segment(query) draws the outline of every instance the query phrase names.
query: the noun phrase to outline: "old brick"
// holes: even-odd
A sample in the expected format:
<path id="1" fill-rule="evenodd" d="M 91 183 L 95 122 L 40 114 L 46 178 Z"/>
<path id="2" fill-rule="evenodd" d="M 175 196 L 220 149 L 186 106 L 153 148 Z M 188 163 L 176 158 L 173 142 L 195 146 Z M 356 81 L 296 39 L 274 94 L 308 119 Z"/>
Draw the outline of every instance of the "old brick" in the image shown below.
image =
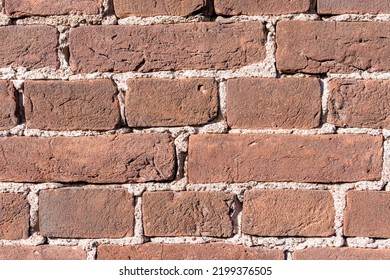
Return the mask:
<path id="1" fill-rule="evenodd" d="M 34 25 L 30 25 L 28 26 L 14 26 L 0 27 L 0 67 L 24 67 L 28 69 L 35 69 L 45 67 L 57 68 L 59 65 L 57 58 L 57 47 L 58 43 L 57 34 L 57 29 L 54 27 Z"/>
<path id="2" fill-rule="evenodd" d="M 210 22 L 192 23 L 166 25 L 138 26 L 92 26 L 75 28 L 70 31 L 70 63 L 73 71 L 80 72 L 112 71 L 116 72 L 131 71 L 147 72 L 154 71 L 189 69 L 227 69 L 239 67 L 261 61 L 265 58 L 265 49 L 264 44 L 265 38 L 264 25 L 254 22 L 245 22 L 230 24 L 223 24 Z"/>
<path id="3" fill-rule="evenodd" d="M 214 79 L 179 79 L 175 80 L 167 79 L 150 79 L 134 79 L 128 80 L 129 91 L 127 92 L 125 101 L 127 122 L 129 127 L 168 126 L 198 125 L 204 124 L 216 117 L 218 110 L 218 86 Z"/>
<path id="4" fill-rule="evenodd" d="M 81 260 L 86 259 L 86 252 L 82 248 L 78 247 L 52 246 L 28 246 L 6 245 L 0 245 L 0 260 Z"/>
<path id="5" fill-rule="evenodd" d="M 144 0 L 114 0 L 114 5 L 115 13 L 118 17 L 122 18 L 130 16 L 139 16 L 143 17 L 164 15 L 179 16 L 187 16 L 191 14 L 195 13 L 205 8 L 205 0 L 183 0 L 179 1 L 175 0 L 164 1 Z"/>
<path id="6" fill-rule="evenodd" d="M 127 237 L 133 235 L 134 216 L 133 196 L 126 190 L 94 189 L 87 190 L 79 189 L 58 189 L 54 190 L 47 190 L 39 192 L 39 226 L 40 232 L 43 236 L 65 238 L 120 238 Z"/>
<path id="7" fill-rule="evenodd" d="M 390 81 L 370 80 L 361 81 L 353 80 L 335 79 L 330 81 L 329 85 L 330 95 L 328 105 L 329 111 L 328 118 L 328 122 L 343 127 L 358 127 L 381 128 L 390 128 L 390 110 L 387 105 L 390 103 Z"/>
<path id="8" fill-rule="evenodd" d="M 14 193 L 0 193 L 0 239 L 23 239 L 28 238 L 29 232 L 29 205 L 25 196 L 25 195 Z"/>
<path id="9" fill-rule="evenodd" d="M 327 191 L 297 190 L 255 190 L 253 191 L 246 191 L 244 195 L 242 229 L 243 233 L 260 236 L 330 236 L 334 234 L 334 219 L 335 213 L 332 195 Z"/>
<path id="10" fill-rule="evenodd" d="M 366 180 L 377 180 L 381 179 L 382 161 L 382 137 L 366 135 L 279 135 L 247 134 L 245 135 L 195 135 L 190 137 L 188 168 L 189 181 L 195 183 L 234 182 L 263 181 L 321 182 L 325 183 L 336 182 L 350 182 Z"/>
<path id="11" fill-rule="evenodd" d="M 282 21 L 277 24 L 276 40 L 278 45 L 276 57 L 277 63 L 277 68 L 283 72 L 324 73 L 330 72 L 341 73 L 347 73 L 363 71 L 375 72 L 376 71 L 386 71 L 390 70 L 390 46 L 385 38 L 387 38 L 390 31 L 390 23 L 386 22 L 356 22 L 294 21 Z"/>
<path id="12" fill-rule="evenodd" d="M 201 236 L 230 237 L 233 232 L 232 222 L 229 215 L 234 198 L 231 194 L 211 192 L 181 192 L 177 193 L 169 192 L 153 192 L 143 194 L 143 202 L 142 206 L 144 226 L 144 232 L 146 236 Z"/>
<path id="13" fill-rule="evenodd" d="M 11 128 L 17 125 L 19 120 L 18 119 L 18 115 L 17 110 L 18 108 L 17 103 L 16 92 L 11 82 L 4 81 L 0 81 L 0 101 L 1 99 L 0 108 L 0 129 L 6 130 Z"/>
<path id="14" fill-rule="evenodd" d="M 346 236 L 371 237 L 390 238 L 390 221 L 388 218 L 390 214 L 390 210 L 389 206 L 390 202 L 390 192 L 360 191 L 351 191 L 347 193 L 347 204 L 344 219 L 344 232 Z"/>
<path id="15" fill-rule="evenodd" d="M 102 6 L 102 0 L 59 0 L 55 1 L 49 0 L 5 0 L 5 10 L 8 16 L 12 18 L 17 18 L 29 16 L 42 16 L 55 15 L 78 14 L 97 14 Z"/>
<path id="16" fill-rule="evenodd" d="M 111 80 L 91 80 L 89 81 L 26 81 L 24 91 L 25 95 L 24 102 L 27 127 L 50 130 L 107 130 L 116 128 L 120 121 L 120 111 L 117 96 L 117 90 Z"/>
<path id="17" fill-rule="evenodd" d="M 117 183 L 132 182 L 159 181 L 172 179 L 175 172 L 175 152 L 172 138 L 167 134 L 124 134 L 120 135 L 111 135 L 95 137 L 60 137 L 50 138 L 22 137 L 0 138 L 0 147 L 3 155 L 0 159 L 0 165 L 2 169 L 0 176 L 0 181 L 25 182 L 48 182 L 52 181 L 61 182 Z"/>
<path id="18" fill-rule="evenodd" d="M 342 1 L 338 0 L 317 0 L 317 9 L 319 14 L 380 14 L 390 14 L 390 6 L 388 0 L 372 0 L 368 1 L 360 0 L 346 0 Z"/>
<path id="19" fill-rule="evenodd" d="M 227 85 L 227 119 L 229 126 L 235 128 L 258 129 L 273 128 L 271 129 L 286 128 L 308 129 L 318 127 L 320 123 L 321 111 L 321 90 L 319 81 L 317 79 L 305 78 L 283 78 L 279 79 L 245 78 L 228 80 Z"/>
<path id="20" fill-rule="evenodd" d="M 293 259 L 298 260 L 390 260 L 390 250 L 386 249 L 372 249 L 350 248 L 311 248 L 303 250 L 293 252 Z"/>
<path id="21" fill-rule="evenodd" d="M 155 244 L 147 243 L 142 245 L 124 246 L 102 245 L 98 247 L 97 255 L 97 259 L 102 260 L 257 260 L 284 260 L 283 250 L 270 250 L 258 247 L 248 247 L 224 243 L 194 244 Z"/>
<path id="22" fill-rule="evenodd" d="M 309 11 L 310 7 L 310 0 L 277 0 L 279 1 L 271 0 L 248 0 L 244 1 L 230 0 L 214 0 L 215 10 L 218 15 L 277 15 L 284 14 L 301 13 L 305 13 Z"/>

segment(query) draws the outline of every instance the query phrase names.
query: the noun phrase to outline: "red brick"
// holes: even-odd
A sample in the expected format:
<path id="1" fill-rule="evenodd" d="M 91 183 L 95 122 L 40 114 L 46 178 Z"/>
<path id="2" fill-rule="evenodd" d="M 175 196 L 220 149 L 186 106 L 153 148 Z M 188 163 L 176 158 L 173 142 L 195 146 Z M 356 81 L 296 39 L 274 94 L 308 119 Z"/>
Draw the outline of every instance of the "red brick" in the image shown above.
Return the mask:
<path id="1" fill-rule="evenodd" d="M 4 155 L 0 158 L 2 169 L 0 175 L 0 181 L 23 182 L 74 182 L 107 183 L 141 182 L 152 181 L 165 181 L 173 178 L 175 174 L 175 152 L 172 138 L 167 134 L 123 134 L 119 135 L 112 135 L 92 137 L 56 137 L 52 138 L 22 137 L 0 138 L 0 147 Z"/>
<path id="2" fill-rule="evenodd" d="M 102 6 L 102 0 L 80 0 L 76 1 L 72 0 L 59 0 L 55 1 L 49 0 L 5 0 L 5 10 L 8 16 L 12 18 L 17 18 L 29 16 L 42 16 L 55 15 L 78 14 L 98 14 L 100 9 Z"/>
<path id="3" fill-rule="evenodd" d="M 142 245 L 123 246 L 103 245 L 99 246 L 97 252 L 97 259 L 100 260 L 284 260 L 283 250 L 270 250 L 258 247 L 248 247 L 224 243 L 194 244 L 157 244 L 147 243 Z"/>
<path id="4" fill-rule="evenodd" d="M 57 68 L 59 64 L 57 57 L 57 47 L 58 43 L 57 34 L 57 29 L 54 27 L 35 25 L 31 25 L 27 26 L 14 26 L 0 27 L 0 49 L 2 50 L 0 53 L 0 67 L 24 67 L 28 69 L 36 69 L 44 67 Z"/>
<path id="5" fill-rule="evenodd" d="M 278 69 L 283 72 L 324 73 L 330 72 L 341 73 L 349 73 L 363 71 L 375 72 L 376 71 L 386 71 L 390 70 L 390 46 L 385 39 L 390 32 L 390 23 L 386 22 L 347 22 L 313 21 L 280 21 L 277 25 L 276 37 L 277 47 L 276 59 Z"/>
<path id="6" fill-rule="evenodd" d="M 349 182 L 369 180 L 377 180 L 381 179 L 382 161 L 382 136 L 358 135 L 270 135 L 259 134 L 231 135 L 195 135 L 190 137 L 188 167 L 189 182 L 195 183 L 266 181 L 313 182 L 323 183 L 340 182 Z"/>
<path id="7" fill-rule="evenodd" d="M 0 193 L 0 239 L 9 239 L 13 240 L 20 239 L 24 239 L 28 238 L 29 234 L 29 210 L 30 208 L 25 195 L 14 193 Z"/>
<path id="8" fill-rule="evenodd" d="M 4 81 L 0 81 L 0 101 L 1 99 L 0 108 L 0 129 L 5 130 L 15 127 L 18 123 L 18 115 L 17 111 L 18 109 L 16 92 L 11 82 Z"/>
<path id="9" fill-rule="evenodd" d="M 230 237 L 233 233 L 233 226 L 229 215 L 234 199 L 233 195 L 224 193 L 210 192 L 181 192 L 177 193 L 171 192 L 152 192 L 143 194 L 142 202 L 142 206 L 144 226 L 144 232 L 146 236 L 199 236 Z"/>
<path id="10" fill-rule="evenodd" d="M 390 250 L 386 249 L 371 249 L 349 248 L 311 248 L 299 251 L 293 252 L 293 259 L 298 260 L 390 260 Z"/>
<path id="11" fill-rule="evenodd" d="M 390 14 L 390 6 L 388 0 L 372 0 L 368 1 L 356 0 L 346 0 L 342 1 L 338 0 L 317 0 L 317 9 L 319 14 Z"/>
<path id="12" fill-rule="evenodd" d="M 87 190 L 79 189 L 57 189 L 55 190 L 47 190 L 39 192 L 39 226 L 40 232 L 43 236 L 65 238 L 121 238 L 133 235 L 134 217 L 134 204 L 132 195 L 126 190 L 98 189 L 91 189 Z"/>
<path id="13" fill-rule="evenodd" d="M 139 0 L 113 0 L 116 17 L 117 16 L 120 18 L 131 16 L 137 16 L 146 17 L 163 15 L 178 16 L 187 16 L 191 14 L 199 12 L 205 8 L 205 1 L 201 0 L 185 0 L 177 1 L 173 0 L 169 1 Z"/>
<path id="14" fill-rule="evenodd" d="M 120 111 L 116 86 L 109 80 L 91 80 L 89 81 L 26 81 L 24 89 L 24 104 L 27 127 L 49 130 L 106 130 L 115 129 L 118 125 L 120 121 Z"/>
<path id="15" fill-rule="evenodd" d="M 218 112 L 218 86 L 214 79 L 178 79 L 174 80 L 168 79 L 132 79 L 127 81 L 129 89 L 126 95 L 125 103 L 126 109 L 126 117 L 128 126 L 133 127 L 170 126 L 200 125 L 206 123 L 215 118 Z"/>
<path id="16" fill-rule="evenodd" d="M 390 238 L 390 221 L 388 218 L 390 214 L 390 210 L 389 206 L 390 202 L 390 192 L 360 191 L 351 191 L 347 193 L 347 202 L 344 219 L 344 233 L 346 236 L 369 237 Z"/>
<path id="17" fill-rule="evenodd" d="M 265 34 L 263 24 L 255 22 L 244 22 L 229 24 L 223 24 L 211 22 L 142 26 L 92 26 L 75 28 L 70 31 L 70 63 L 73 71 L 83 73 L 100 71 L 105 72 L 109 71 L 120 72 L 133 71 L 144 72 L 168 70 L 193 69 L 231 69 L 262 61 L 265 57 Z"/>
<path id="18" fill-rule="evenodd" d="M 279 79 L 263 78 L 242 78 L 238 79 L 227 80 L 227 119 L 229 126 L 234 128 L 255 129 L 264 129 L 268 128 L 275 129 L 287 128 L 308 129 L 318 127 L 320 123 L 321 111 L 321 90 L 319 81 L 317 79 L 305 78 L 283 78 Z"/>
<path id="19" fill-rule="evenodd" d="M 217 15 L 276 15 L 298 13 L 305 13 L 309 11 L 310 7 L 310 0 L 248 0 L 244 1 L 228 0 L 214 0 L 214 4 Z"/>
<path id="20" fill-rule="evenodd" d="M 334 220 L 335 212 L 331 193 L 327 191 L 297 190 L 255 190 L 253 191 L 246 191 L 244 195 L 242 229 L 243 233 L 260 236 L 319 236 L 324 237 L 334 235 Z"/>
<path id="21" fill-rule="evenodd" d="M 390 128 L 390 110 L 387 105 L 390 103 L 390 81 L 368 80 L 363 81 L 353 80 L 335 79 L 330 81 L 329 87 L 330 93 L 328 105 L 329 110 L 328 117 L 328 122 L 343 127 L 358 127 L 381 128 Z"/>
<path id="22" fill-rule="evenodd" d="M 82 248 L 78 247 L 51 246 L 28 246 L 6 245 L 0 245 L 0 260 L 81 260 L 86 259 L 86 252 Z"/>

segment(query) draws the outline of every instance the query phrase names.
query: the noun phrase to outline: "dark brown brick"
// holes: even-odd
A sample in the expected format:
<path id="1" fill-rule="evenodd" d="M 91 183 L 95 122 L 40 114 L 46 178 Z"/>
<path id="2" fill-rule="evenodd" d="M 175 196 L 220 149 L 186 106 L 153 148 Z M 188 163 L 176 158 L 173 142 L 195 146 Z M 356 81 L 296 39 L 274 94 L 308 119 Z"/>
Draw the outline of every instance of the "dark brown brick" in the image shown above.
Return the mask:
<path id="1" fill-rule="evenodd" d="M 227 119 L 229 126 L 234 128 L 253 129 L 286 129 L 290 128 L 305 129 L 315 128 L 319 126 L 321 114 L 321 90 L 319 81 L 317 79 L 305 78 L 283 78 L 279 79 L 263 78 L 240 78 L 227 81 Z"/>
<path id="2" fill-rule="evenodd" d="M 0 108 L 0 129 L 5 130 L 9 129 L 16 126 L 19 123 L 17 109 L 18 111 L 16 92 L 11 82 L 4 81 L 0 81 L 0 101 L 1 99 Z"/>
<path id="3" fill-rule="evenodd" d="M 243 212 L 242 231 L 247 234 L 261 236 L 321 236 L 326 237 L 334 234 L 334 222 L 335 212 L 331 193 L 327 191 L 299 190 L 255 190 L 253 191 L 246 191 L 244 195 Z"/>
<path id="4" fill-rule="evenodd" d="M 390 192 L 362 191 L 351 191 L 347 193 L 347 202 L 344 219 L 344 233 L 346 236 L 369 237 L 390 238 L 390 221 L 388 218 L 390 214 Z"/>
<path id="5" fill-rule="evenodd" d="M 283 250 L 271 250 L 258 247 L 248 247 L 224 243 L 194 244 L 155 244 L 147 243 L 142 245 L 124 246 L 102 245 L 98 247 L 97 255 L 97 259 L 102 260 L 284 260 Z"/>
<path id="6" fill-rule="evenodd" d="M 166 1 L 142 0 L 114 0 L 113 3 L 114 3 L 115 13 L 118 17 L 122 18 L 130 16 L 139 16 L 144 17 L 164 15 L 179 16 L 187 16 L 194 13 L 200 12 L 205 6 L 206 1 L 202 0 L 184 0 L 178 1 L 174 0 Z"/>
<path id="7" fill-rule="evenodd" d="M 230 0 L 214 0 L 215 10 L 218 15 L 279 15 L 283 14 L 304 13 L 308 12 L 310 7 L 310 0 L 248 0 L 244 1 Z"/>
<path id="8" fill-rule="evenodd" d="M 132 79 L 127 81 L 129 89 L 126 95 L 125 103 L 126 109 L 126 117 L 128 126 L 133 127 L 170 126 L 200 125 L 208 122 L 216 117 L 218 110 L 218 86 L 214 79 L 178 79 L 174 80 L 168 79 Z"/>
<path id="9" fill-rule="evenodd" d="M 28 246 L 6 245 L 0 245 L 0 260 L 86 260 L 86 252 L 82 248 L 78 247 L 52 246 Z"/>
<path id="10" fill-rule="evenodd" d="M 0 53 L 0 68 L 7 67 L 24 67 L 28 69 L 36 69 L 44 67 L 56 68 L 60 65 L 57 59 L 57 47 L 58 43 L 57 34 L 57 29 L 54 27 L 35 25 L 30 25 L 28 26 L 12 26 L 0 27 L 0 49 L 2 50 Z"/>
<path id="11" fill-rule="evenodd" d="M 270 135 L 259 134 L 231 135 L 195 135 L 190 137 L 189 150 L 188 170 L 189 181 L 194 183 L 268 181 L 316 182 L 321 183 L 362 181 L 367 180 L 377 180 L 381 179 L 382 163 L 382 136 L 358 135 Z"/>
<path id="12" fill-rule="evenodd" d="M 0 138 L 0 146 L 3 155 L 0 159 L 2 170 L 0 174 L 0 181 L 23 182 L 74 182 L 107 183 L 141 182 L 152 181 L 165 181 L 173 178 L 175 173 L 175 152 L 172 138 L 167 134 L 123 134 L 92 137 L 56 137 L 52 138 L 22 137 Z"/>
<path id="13" fill-rule="evenodd" d="M 98 71 L 103 72 L 111 71 L 118 72 L 134 71 L 145 72 L 168 70 L 193 69 L 231 69 L 262 61 L 265 57 L 265 37 L 264 27 L 261 23 L 253 22 L 243 22 L 231 24 L 223 24 L 211 22 L 198 23 L 172 24 L 144 26 L 92 26 L 75 28 L 70 31 L 70 63 L 73 71 L 85 73 Z"/>
<path id="14" fill-rule="evenodd" d="M 390 23 L 386 22 L 348 22 L 314 21 L 280 21 L 277 25 L 276 37 L 277 47 L 276 59 L 278 69 L 283 72 L 324 73 L 330 72 L 339 73 L 349 73 L 363 71 L 375 72 L 376 71 L 390 71 L 390 44 L 388 44 L 386 39 L 390 31 Z"/>
<path id="15" fill-rule="evenodd" d="M 10 193 L 0 193 L 0 239 L 8 239 L 12 240 L 19 239 L 24 239 L 28 238 L 29 234 L 29 211 L 30 207 L 24 194 Z"/>
<path id="16" fill-rule="evenodd" d="M 373 249 L 351 248 L 311 248 L 303 250 L 293 252 L 293 259 L 296 260 L 390 260 L 390 250 L 386 249 Z"/>
<path id="17" fill-rule="evenodd" d="M 27 127 L 48 130 L 106 130 L 115 129 L 118 125 L 120 121 L 120 111 L 116 86 L 109 80 L 91 80 L 89 81 L 26 81 L 24 91 L 25 95 L 24 102 L 25 112 Z"/>
<path id="18" fill-rule="evenodd" d="M 39 193 L 39 229 L 41 234 L 48 237 L 71 238 L 121 238 L 133 235 L 134 219 L 134 204 L 132 195 L 126 190 L 98 189 L 91 189 L 87 190 L 79 189 L 57 189 L 55 190 L 44 190 Z"/>
<path id="19" fill-rule="evenodd" d="M 55 15 L 78 14 L 98 14 L 100 9 L 102 6 L 102 0 L 59 0 L 55 1 L 49 0 L 5 0 L 5 10 L 8 16 L 12 18 L 17 18 L 29 16 L 42 16 Z"/>
<path id="20" fill-rule="evenodd" d="M 146 236 L 199 236 L 230 237 L 233 233 L 233 226 L 229 215 L 234 199 L 233 195 L 224 193 L 210 192 L 181 192 L 177 193 L 171 192 L 148 192 L 143 194 L 142 203 L 143 218 L 144 224 L 144 232 Z"/>
<path id="21" fill-rule="evenodd" d="M 390 128 L 390 110 L 387 105 L 390 103 L 390 81 L 370 80 L 361 81 L 355 80 L 334 79 L 330 81 L 329 87 L 330 93 L 328 106 L 329 110 L 328 117 L 328 122 L 343 127 L 357 127 L 380 128 Z"/>
<path id="22" fill-rule="evenodd" d="M 319 14 L 390 14 L 390 6 L 388 0 L 372 0 L 368 1 L 356 0 L 342 0 L 344 1 L 336 0 L 317 0 L 317 9 Z"/>

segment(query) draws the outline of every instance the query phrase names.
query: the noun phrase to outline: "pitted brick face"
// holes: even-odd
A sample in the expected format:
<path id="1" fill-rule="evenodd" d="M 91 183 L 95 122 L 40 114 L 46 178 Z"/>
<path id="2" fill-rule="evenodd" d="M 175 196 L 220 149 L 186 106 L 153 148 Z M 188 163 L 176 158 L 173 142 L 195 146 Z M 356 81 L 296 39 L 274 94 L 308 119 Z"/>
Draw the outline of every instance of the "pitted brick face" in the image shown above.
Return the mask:
<path id="1" fill-rule="evenodd" d="M 0 97 L 1 101 L 0 106 L 0 130 L 10 129 L 16 126 L 19 122 L 19 117 L 17 95 L 16 91 L 12 83 L 4 81 L 0 81 Z"/>
<path id="2" fill-rule="evenodd" d="M 29 205 L 25 195 L 21 194 L 11 193 L 0 193 L 0 239 L 12 240 L 21 239 L 27 239 L 29 235 Z"/>
<path id="3" fill-rule="evenodd" d="M 131 16 L 138 16 L 145 17 L 166 15 L 169 16 L 187 16 L 193 14 L 200 13 L 206 6 L 206 1 L 202 0 L 183 0 L 179 1 L 175 0 L 156 1 L 148 0 L 114 0 L 113 2 L 115 10 L 115 14 L 120 18 Z"/>
<path id="4" fill-rule="evenodd" d="M 5 10 L 8 16 L 12 18 L 19 18 L 29 16 L 44 16 L 55 15 L 78 14 L 98 14 L 102 6 L 103 0 L 58 0 L 54 1 L 50 0 L 5 0 Z"/>

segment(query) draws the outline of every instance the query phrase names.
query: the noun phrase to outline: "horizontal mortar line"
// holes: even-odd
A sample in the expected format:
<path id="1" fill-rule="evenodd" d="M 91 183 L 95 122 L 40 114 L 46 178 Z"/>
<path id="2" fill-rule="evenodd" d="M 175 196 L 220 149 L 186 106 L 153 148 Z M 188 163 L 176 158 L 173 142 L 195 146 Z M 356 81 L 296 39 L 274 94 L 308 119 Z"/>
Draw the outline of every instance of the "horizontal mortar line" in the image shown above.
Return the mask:
<path id="1" fill-rule="evenodd" d="M 110 183 L 106 184 L 78 183 L 74 184 L 70 183 L 26 183 L 0 182 L 0 193 L 12 192 L 19 193 L 24 193 L 32 191 L 36 191 L 56 189 L 65 189 L 70 188 L 80 190 L 86 190 L 97 189 L 102 190 L 106 189 L 117 190 L 127 190 L 135 196 L 140 197 L 145 192 L 173 191 L 176 192 L 201 191 L 211 192 L 236 193 L 240 193 L 247 190 L 287 190 L 291 189 L 300 190 L 322 190 L 337 191 L 360 190 L 385 191 L 383 188 L 387 182 L 383 181 L 361 181 L 350 183 L 310 183 L 288 182 L 258 182 L 234 183 L 214 183 L 200 184 L 188 183 L 181 189 L 174 189 L 180 185 L 180 181 L 161 183 L 156 182 L 116 184 Z"/>
<path id="2" fill-rule="evenodd" d="M 269 67 L 267 59 L 261 62 L 244 66 L 240 68 L 224 70 L 196 70 L 192 69 L 184 70 L 165 71 L 147 72 L 143 73 L 130 71 L 131 72 L 114 73 L 116 72 L 97 72 L 81 74 L 72 73 L 69 69 L 62 70 L 44 67 L 36 70 L 27 70 L 22 67 L 10 68 L 12 67 L 0 68 L 0 79 L 5 80 L 13 80 L 17 81 L 32 80 L 68 80 L 72 81 L 83 80 L 108 79 L 125 80 L 135 78 L 166 78 L 170 79 L 189 78 L 214 78 L 224 80 L 239 78 L 274 78 L 278 79 L 276 74 L 266 67 Z M 345 74 L 331 73 L 327 73 L 327 77 L 321 77 L 321 75 L 315 74 L 293 73 L 294 74 L 282 73 L 280 78 L 300 78 L 304 77 L 311 78 L 317 78 L 321 80 L 326 80 L 338 78 L 343 79 L 370 80 L 390 80 L 390 72 L 366 72 L 360 72 Z"/>

